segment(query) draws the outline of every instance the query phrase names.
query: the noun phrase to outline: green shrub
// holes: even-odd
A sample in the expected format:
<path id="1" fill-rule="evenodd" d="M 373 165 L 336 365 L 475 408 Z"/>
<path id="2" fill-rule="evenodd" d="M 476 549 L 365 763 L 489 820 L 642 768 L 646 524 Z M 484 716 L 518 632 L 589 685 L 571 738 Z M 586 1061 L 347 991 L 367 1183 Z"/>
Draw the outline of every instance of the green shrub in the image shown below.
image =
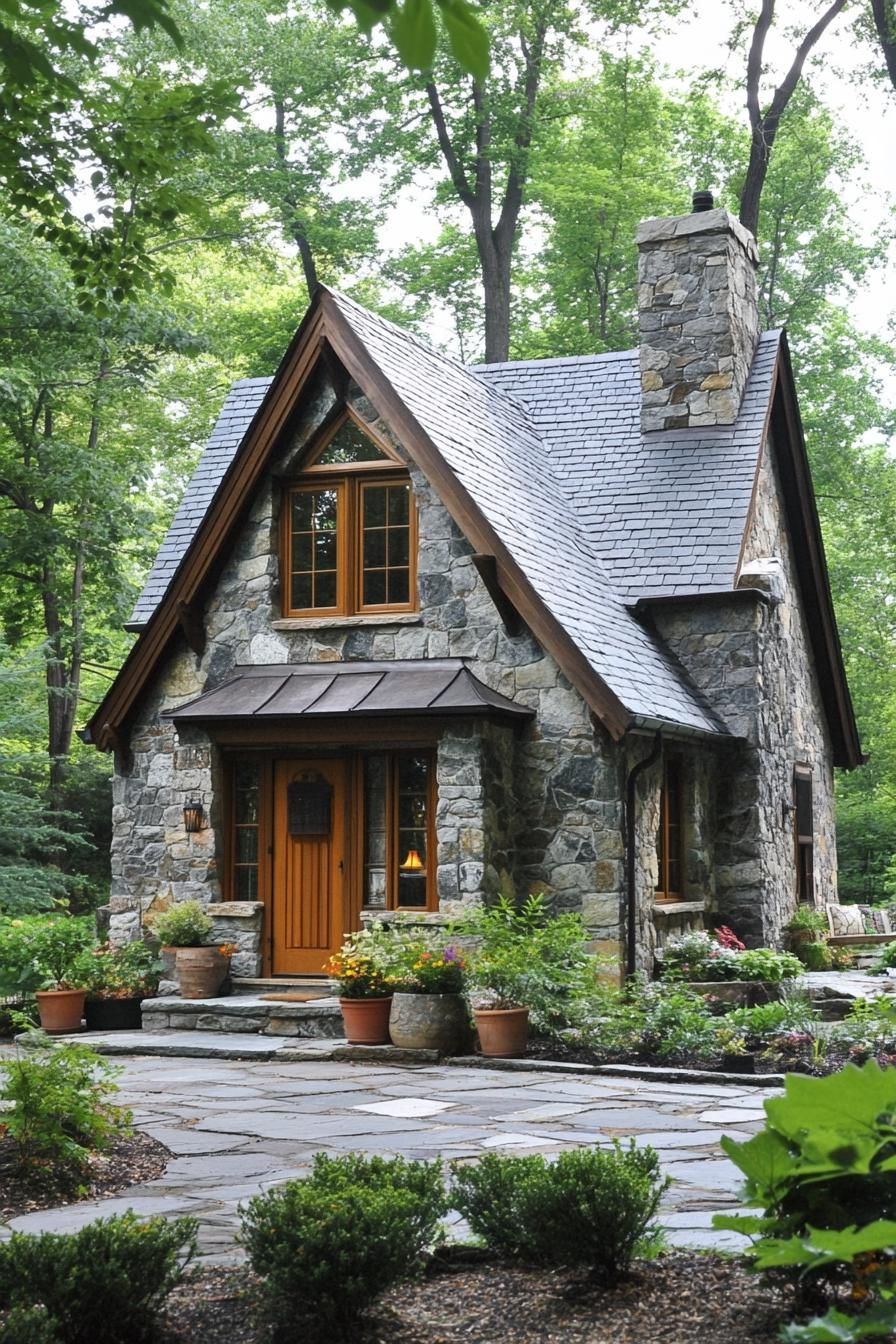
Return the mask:
<path id="1" fill-rule="evenodd" d="M 889 943 L 881 949 L 872 968 L 872 973 L 879 974 L 890 968 L 896 967 L 896 940 Z"/>
<path id="2" fill-rule="evenodd" d="M 701 995 L 677 981 L 646 982 L 642 977 L 634 977 L 621 989 L 603 986 L 579 1004 L 578 1019 L 571 1029 L 559 1035 L 565 1043 L 590 1049 L 601 1059 L 648 1059 L 697 1065 L 717 1063 L 721 1053 L 720 1022 Z"/>
<path id="3" fill-rule="evenodd" d="M 185 947 L 202 946 L 211 933 L 212 922 L 201 904 L 195 900 L 179 901 L 168 909 L 157 913 L 151 920 L 152 933 L 159 940 L 162 946 Z"/>
<path id="4" fill-rule="evenodd" d="M 14 1059 L 0 1064 L 0 1100 L 12 1106 L 2 1112 L 5 1129 L 16 1145 L 20 1166 L 35 1175 L 44 1173 L 58 1184 L 77 1178 L 85 1168 L 93 1151 L 102 1150 L 130 1121 L 129 1113 L 111 1103 L 117 1088 L 115 1079 L 121 1072 L 85 1045 L 53 1043 L 41 1033 L 33 1032 L 29 1039 L 29 1048 Z"/>
<path id="5" fill-rule="evenodd" d="M 747 981 L 759 981 L 775 983 L 798 977 L 802 972 L 803 968 L 798 958 L 791 953 L 765 948 L 746 949 L 737 956 L 738 978 Z"/>
<path id="6" fill-rule="evenodd" d="M 486 1245 L 502 1254 L 530 1262 L 585 1268 L 592 1279 L 610 1284 L 625 1273 L 638 1250 L 647 1251 L 662 1233 L 650 1226 L 669 1181 L 660 1176 L 657 1154 L 650 1148 L 636 1149 L 633 1140 L 625 1151 L 616 1141 L 612 1150 L 576 1150 L 563 1153 L 552 1163 L 539 1156 L 507 1157 L 489 1153 L 472 1166 L 452 1165 L 455 1184 L 453 1204 Z"/>
<path id="7" fill-rule="evenodd" d="M 0 920 L 0 997 L 25 998 L 40 990 L 69 984 L 72 971 L 79 957 L 95 940 L 95 926 L 92 917 L 76 918 L 65 915 Z"/>
<path id="8" fill-rule="evenodd" d="M 9 1314 L 2 1335 L 3 1344 L 63 1344 L 58 1333 L 58 1324 L 50 1315 L 41 1303 L 29 1308 L 16 1307 Z"/>
<path id="9" fill-rule="evenodd" d="M 810 971 L 822 971 L 831 970 L 833 963 L 832 952 L 826 942 L 807 942 L 799 945 L 795 950 L 795 955 L 806 969 Z"/>
<path id="10" fill-rule="evenodd" d="M 0 1310 L 32 1311 L 40 1303 L 57 1326 L 58 1338 L 66 1344 L 121 1344 L 122 1339 L 136 1342 L 151 1339 L 156 1332 L 157 1314 L 166 1296 L 182 1277 L 184 1264 L 195 1251 L 196 1221 L 188 1217 L 169 1221 L 158 1217 L 142 1223 L 131 1213 L 91 1223 L 73 1235 L 43 1234 L 35 1236 L 16 1233 L 0 1247 Z"/>
<path id="11" fill-rule="evenodd" d="M 795 994 L 752 1007 L 740 1007 L 727 1012 L 724 1019 L 725 1024 L 737 1029 L 748 1041 L 763 1041 L 786 1031 L 800 1031 L 820 1021 L 820 1014 L 813 1009 L 807 995 Z"/>
<path id="12" fill-rule="evenodd" d="M 766 1101 L 766 1128 L 742 1143 L 723 1137 L 722 1148 L 746 1176 L 745 1202 L 763 1209 L 762 1215 L 716 1216 L 714 1226 L 738 1230 L 756 1238 L 752 1252 L 757 1268 L 784 1270 L 796 1281 L 839 1287 L 851 1281 L 856 1258 L 876 1251 L 888 1256 L 896 1252 L 896 1071 L 868 1062 L 861 1070 L 853 1065 L 822 1079 L 788 1075 L 784 1096 Z"/>
<path id="13" fill-rule="evenodd" d="M 111 999 L 153 995 L 158 987 L 162 966 L 156 952 L 142 940 L 135 940 L 117 948 L 105 942 L 82 953 L 75 964 L 75 972 L 80 986 L 85 989 L 88 999 Z"/>
<path id="14" fill-rule="evenodd" d="M 592 991 L 595 983 L 595 959 L 586 951 L 587 933 L 580 915 L 551 913 L 542 894 L 534 894 L 519 907 L 503 897 L 495 905 L 478 907 L 456 928 L 459 933 L 476 941 L 470 955 L 469 978 L 472 1000 L 483 1007 L 528 1006 L 533 1032 L 550 1035 L 568 1023 L 578 999 Z"/>
<path id="15" fill-rule="evenodd" d="M 310 1177 L 285 1184 L 251 1200 L 241 1212 L 243 1241 L 255 1272 L 264 1280 L 263 1295 L 279 1338 L 317 1335 L 347 1339 L 355 1332 L 361 1311 L 390 1284 L 411 1277 L 421 1268 L 424 1256 L 437 1239 L 446 1204 L 441 1165 L 351 1155 L 334 1159 L 318 1154 Z"/>

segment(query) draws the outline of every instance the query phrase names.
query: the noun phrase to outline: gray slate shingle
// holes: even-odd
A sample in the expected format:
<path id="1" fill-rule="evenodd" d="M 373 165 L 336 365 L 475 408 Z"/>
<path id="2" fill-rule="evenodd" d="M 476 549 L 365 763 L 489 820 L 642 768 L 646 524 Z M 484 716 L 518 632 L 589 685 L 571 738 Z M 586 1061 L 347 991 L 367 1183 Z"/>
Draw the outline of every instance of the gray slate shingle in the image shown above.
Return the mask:
<path id="1" fill-rule="evenodd" d="M 738 422 L 732 429 L 641 437 L 639 428 L 637 355 L 632 353 L 466 368 L 341 295 L 330 294 L 345 319 L 481 509 L 545 603 L 601 677 L 633 714 L 713 733 L 725 730 L 661 645 L 630 613 L 625 603 L 646 595 L 724 590 L 732 588 L 764 424 L 777 345 L 776 333 L 762 337 Z M 134 612 L 131 622 L 143 625 L 162 598 L 271 383 L 268 379 L 248 379 L 234 384 Z"/>

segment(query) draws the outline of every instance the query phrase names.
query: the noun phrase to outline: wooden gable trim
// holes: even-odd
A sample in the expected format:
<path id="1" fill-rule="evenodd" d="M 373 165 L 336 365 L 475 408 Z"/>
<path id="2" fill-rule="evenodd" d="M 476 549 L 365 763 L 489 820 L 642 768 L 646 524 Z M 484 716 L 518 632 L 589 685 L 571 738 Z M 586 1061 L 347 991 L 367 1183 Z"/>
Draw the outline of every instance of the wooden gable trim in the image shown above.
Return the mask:
<path id="1" fill-rule="evenodd" d="M 84 737 L 102 750 L 108 750 L 130 716 L 138 698 L 181 627 L 182 611 L 195 605 L 212 568 L 247 509 L 255 486 L 309 376 L 326 349 L 328 363 L 335 357 L 363 391 L 424 474 L 476 552 L 494 557 L 493 575 L 497 585 L 614 739 L 620 739 L 632 723 L 632 715 L 596 672 L 546 606 L 475 503 L 386 378 L 325 289 L 319 288 L 235 457 L 166 592 L 87 727 Z"/>
<path id="2" fill-rule="evenodd" d="M 290 345 L 274 379 L 243 440 L 247 450 L 238 451 L 165 594 L 126 659 L 116 679 L 87 725 L 85 737 L 102 750 L 109 750 L 125 724 L 144 686 L 165 654 L 180 625 L 182 609 L 195 606 L 208 573 L 234 527 L 248 507 L 250 496 L 272 447 L 276 443 L 302 387 L 321 354 L 322 321 L 319 306 L 313 303 Z"/>
<path id="3" fill-rule="evenodd" d="M 775 367 L 766 432 L 762 442 L 762 452 L 768 444 L 768 429 L 771 429 L 804 617 L 816 666 L 817 681 L 832 740 L 835 764 L 851 770 L 864 761 L 847 679 L 831 593 L 823 543 L 786 336 L 782 333 Z M 755 512 L 756 487 L 745 526 L 745 540 Z"/>

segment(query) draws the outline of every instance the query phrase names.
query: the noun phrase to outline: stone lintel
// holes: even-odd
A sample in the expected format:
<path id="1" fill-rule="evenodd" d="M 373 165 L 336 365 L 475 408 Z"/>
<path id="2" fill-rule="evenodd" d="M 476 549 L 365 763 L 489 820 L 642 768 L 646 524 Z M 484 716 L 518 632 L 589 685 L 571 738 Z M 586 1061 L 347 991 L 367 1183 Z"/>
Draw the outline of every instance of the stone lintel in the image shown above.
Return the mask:
<path id="1" fill-rule="evenodd" d="M 226 918 L 241 919 L 253 919 L 264 910 L 264 902 L 234 901 L 224 901 L 226 902 L 211 903 L 206 908 L 206 914 L 211 918 L 217 920 Z"/>

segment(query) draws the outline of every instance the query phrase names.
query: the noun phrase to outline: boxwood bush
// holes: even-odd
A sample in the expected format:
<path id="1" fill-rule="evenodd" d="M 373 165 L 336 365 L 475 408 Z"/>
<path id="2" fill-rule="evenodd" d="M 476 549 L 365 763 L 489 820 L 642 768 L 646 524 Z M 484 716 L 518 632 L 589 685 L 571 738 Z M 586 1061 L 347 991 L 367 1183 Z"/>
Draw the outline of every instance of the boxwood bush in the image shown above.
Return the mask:
<path id="1" fill-rule="evenodd" d="M 452 1203 L 486 1245 L 504 1255 L 533 1263 L 583 1268 L 591 1279 L 610 1284 L 621 1278 L 638 1252 L 649 1253 L 659 1242 L 662 1233 L 651 1224 L 669 1180 L 660 1177 L 658 1155 L 650 1148 L 636 1149 L 633 1140 L 625 1150 L 616 1142 L 612 1149 L 584 1149 L 565 1152 L 549 1163 L 542 1156 L 508 1157 L 488 1153 L 475 1166 L 452 1165 L 455 1187 Z"/>
<path id="2" fill-rule="evenodd" d="M 334 1159 L 318 1153 L 310 1177 L 288 1183 L 252 1199 L 242 1212 L 242 1239 L 255 1272 L 262 1278 L 265 1305 L 277 1339 L 307 1338 L 349 1339 L 355 1334 L 362 1311 L 381 1291 L 398 1281 L 412 1277 L 422 1268 L 425 1254 L 437 1241 L 446 1203 L 441 1164 L 351 1155 Z"/>
<path id="3" fill-rule="evenodd" d="M 192 1218 L 139 1220 L 133 1213 L 92 1222 L 73 1235 L 14 1233 L 8 1242 L 0 1244 L 0 1311 L 11 1312 L 3 1338 L 8 1340 L 11 1320 L 22 1340 L 58 1339 L 61 1344 L 138 1344 L 155 1336 L 158 1312 L 195 1250 L 196 1221 Z"/>

